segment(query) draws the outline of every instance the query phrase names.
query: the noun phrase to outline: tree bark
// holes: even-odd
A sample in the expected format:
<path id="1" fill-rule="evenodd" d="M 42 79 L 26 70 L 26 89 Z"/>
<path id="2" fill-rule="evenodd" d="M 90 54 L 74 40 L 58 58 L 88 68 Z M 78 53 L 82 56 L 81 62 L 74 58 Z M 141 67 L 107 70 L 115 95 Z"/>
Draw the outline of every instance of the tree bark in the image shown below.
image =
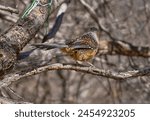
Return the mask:
<path id="1" fill-rule="evenodd" d="M 48 6 L 42 6 L 38 5 L 40 6 L 35 7 L 27 17 L 23 19 L 20 18 L 9 30 L 2 35 L 0 37 L 0 75 L 1 79 L 3 74 L 4 75 L 7 71 L 11 70 L 11 66 L 12 68 L 17 59 L 17 57 L 19 53 L 25 46 L 36 34 L 45 21 L 48 16 Z M 65 0 L 61 0 L 58 2 L 53 2 L 52 6 L 53 6 L 51 11 L 53 11 Z M 47 4 L 48 2 L 48 0 L 40 0 L 41 4 Z"/>

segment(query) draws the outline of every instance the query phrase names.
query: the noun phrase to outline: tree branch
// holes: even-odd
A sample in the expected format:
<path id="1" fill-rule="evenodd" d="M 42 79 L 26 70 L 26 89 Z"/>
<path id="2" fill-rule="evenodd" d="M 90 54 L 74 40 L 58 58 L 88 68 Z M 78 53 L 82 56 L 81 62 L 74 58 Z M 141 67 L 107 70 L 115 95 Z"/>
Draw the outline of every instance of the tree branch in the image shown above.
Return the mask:
<path id="1" fill-rule="evenodd" d="M 112 40 L 116 40 L 116 38 L 114 38 L 111 34 L 102 24 L 100 19 L 93 8 L 87 3 L 86 4 L 85 0 L 80 0 L 80 2 L 85 8 L 89 13 L 91 17 L 97 24 L 100 30 L 106 33 Z"/>
<path id="2" fill-rule="evenodd" d="M 76 66 L 67 64 L 55 63 L 57 64 L 47 65 L 42 67 L 36 68 L 30 71 L 28 70 L 29 71 L 24 71 L 17 73 L 10 74 L 6 76 L 3 80 L 0 81 L 0 88 L 7 86 L 16 81 L 25 77 L 28 77 L 29 76 L 38 74 L 42 72 L 56 70 L 74 70 L 74 71 L 86 73 L 99 76 L 110 78 L 114 79 L 121 80 L 134 77 L 143 76 L 147 75 L 148 77 L 150 74 L 150 67 L 136 70 L 124 72 L 115 72 L 107 70 L 99 69 L 95 67 L 84 67 Z"/>
<path id="3" fill-rule="evenodd" d="M 110 54 L 111 55 L 116 55 L 114 54 L 118 55 L 133 56 L 149 57 L 150 57 L 150 49 L 149 47 L 145 47 L 135 46 L 127 42 L 123 41 L 114 41 L 100 40 L 99 47 L 99 54 L 102 55 L 106 55 Z"/>
<path id="4" fill-rule="evenodd" d="M 18 16 L 14 15 L 2 10 L 0 10 L 0 14 L 1 18 L 7 21 L 15 23 L 18 19 Z"/>
<path id="5" fill-rule="evenodd" d="M 6 11 L 11 13 L 15 13 L 18 14 L 20 12 L 16 9 L 11 7 L 7 7 L 2 5 L 0 5 L 0 10 Z"/>
<path id="6" fill-rule="evenodd" d="M 2 97 L 0 97 L 0 104 L 30 104 L 32 103 L 22 101 L 18 101 L 6 98 Z"/>
<path id="7" fill-rule="evenodd" d="M 45 21 L 48 15 L 48 6 L 44 6 L 44 7 L 39 5 L 31 11 L 31 12 L 27 17 L 23 19 L 19 19 L 16 24 L 11 27 L 6 33 L 1 36 L 0 37 L 0 76 L 4 75 L 4 72 L 5 74 L 7 70 L 11 70 L 11 69 L 16 61 L 17 57 L 19 53 L 25 46 L 36 34 Z M 53 4 L 52 11 L 54 11 L 58 6 L 64 2 L 64 0 L 59 0 L 61 1 L 57 2 L 57 6 L 55 1 Z M 40 3 L 44 4 L 48 3 L 48 0 L 40 0 Z"/>

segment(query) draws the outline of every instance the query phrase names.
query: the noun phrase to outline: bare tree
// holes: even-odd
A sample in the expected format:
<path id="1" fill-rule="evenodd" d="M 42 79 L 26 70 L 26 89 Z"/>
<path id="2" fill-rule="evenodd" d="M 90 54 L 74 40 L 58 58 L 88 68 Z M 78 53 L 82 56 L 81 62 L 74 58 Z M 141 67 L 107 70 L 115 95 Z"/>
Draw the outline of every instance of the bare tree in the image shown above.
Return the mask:
<path id="1" fill-rule="evenodd" d="M 150 70 L 149 63 L 150 51 L 149 16 L 149 10 L 150 2 L 147 0 L 81 0 L 50 0 L 51 4 L 48 0 L 37 0 L 38 4 L 34 8 L 28 7 L 28 12 L 25 6 L 33 4 L 28 0 L 13 0 L 8 2 L 3 0 L 0 0 L 0 30 L 1 34 L 0 39 L 0 99 L 1 103 L 149 103 L 150 101 L 149 95 L 150 91 L 149 89 L 150 85 L 149 80 Z M 94 66 L 88 65 L 86 61 L 81 64 L 77 64 L 76 61 L 64 54 L 57 48 L 48 50 L 36 49 L 31 46 L 32 44 L 45 42 L 45 45 L 51 46 L 55 43 L 64 43 L 65 40 L 69 41 L 85 33 L 89 28 L 94 26 L 99 29 L 100 36 L 97 55 L 88 62 Z"/>

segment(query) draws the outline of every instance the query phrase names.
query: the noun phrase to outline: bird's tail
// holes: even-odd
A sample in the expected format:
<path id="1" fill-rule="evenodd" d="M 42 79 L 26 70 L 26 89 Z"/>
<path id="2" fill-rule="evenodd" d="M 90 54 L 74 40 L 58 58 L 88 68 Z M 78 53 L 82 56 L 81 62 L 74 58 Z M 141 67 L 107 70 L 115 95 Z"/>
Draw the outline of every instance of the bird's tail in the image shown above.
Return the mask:
<path id="1" fill-rule="evenodd" d="M 68 45 L 62 44 L 54 44 L 40 43 L 35 43 L 37 44 L 32 44 L 32 46 L 36 48 L 50 50 L 50 49 L 59 48 L 64 48 L 68 47 Z"/>

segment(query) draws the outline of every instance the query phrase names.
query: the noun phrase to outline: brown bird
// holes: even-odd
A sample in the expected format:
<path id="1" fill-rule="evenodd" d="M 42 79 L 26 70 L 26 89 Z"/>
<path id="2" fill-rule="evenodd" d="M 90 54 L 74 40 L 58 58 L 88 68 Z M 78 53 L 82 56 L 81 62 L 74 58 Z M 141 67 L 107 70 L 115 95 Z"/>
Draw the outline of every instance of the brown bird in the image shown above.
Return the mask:
<path id="1" fill-rule="evenodd" d="M 93 58 L 97 53 L 99 45 L 99 36 L 100 32 L 94 27 L 90 29 L 91 30 L 81 36 L 75 39 L 71 40 L 68 40 L 64 43 L 66 44 L 53 44 L 41 43 L 33 44 L 31 45 L 37 48 L 44 49 L 50 50 L 48 49 L 58 48 L 63 52 L 65 53 L 74 59 L 74 60 L 79 61 L 87 61 Z"/>

